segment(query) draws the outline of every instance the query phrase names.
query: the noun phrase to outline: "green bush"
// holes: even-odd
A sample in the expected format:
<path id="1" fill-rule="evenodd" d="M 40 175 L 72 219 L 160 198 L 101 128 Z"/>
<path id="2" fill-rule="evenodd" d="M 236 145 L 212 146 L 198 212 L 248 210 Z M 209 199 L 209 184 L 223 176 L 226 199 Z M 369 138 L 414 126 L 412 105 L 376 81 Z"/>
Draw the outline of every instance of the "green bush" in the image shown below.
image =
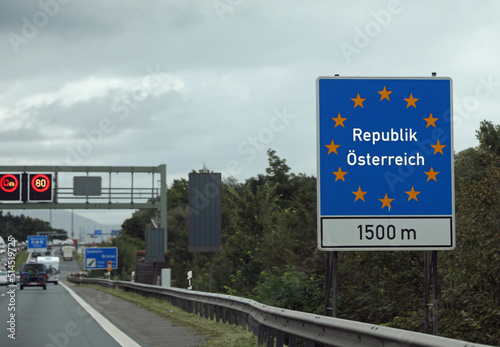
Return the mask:
<path id="1" fill-rule="evenodd" d="M 320 313 L 325 310 L 323 307 L 324 303 L 324 277 L 312 274 L 308 274 L 302 271 L 295 270 L 291 267 L 287 265 L 283 268 L 275 267 L 270 271 L 263 271 L 254 292 L 254 299 L 259 302 L 272 306 L 299 311 L 314 313 Z"/>

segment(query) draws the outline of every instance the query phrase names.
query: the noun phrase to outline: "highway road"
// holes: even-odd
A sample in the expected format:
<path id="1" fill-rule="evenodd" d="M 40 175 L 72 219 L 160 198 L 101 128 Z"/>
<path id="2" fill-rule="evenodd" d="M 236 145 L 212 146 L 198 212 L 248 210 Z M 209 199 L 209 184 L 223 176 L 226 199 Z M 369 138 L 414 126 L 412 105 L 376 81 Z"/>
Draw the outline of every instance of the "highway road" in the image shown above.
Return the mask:
<path id="1" fill-rule="evenodd" d="M 60 346 L 140 346 L 138 338 L 130 336 L 111 323 L 77 295 L 73 291 L 69 286 L 62 282 L 58 285 L 48 284 L 46 291 L 41 287 L 26 287 L 21 291 L 18 286 L 6 287 L 0 287 L 0 318 L 2 322 L 0 333 L 0 346 Z M 61 280 L 66 279 L 66 273 L 79 271 L 76 261 L 60 261 Z"/>

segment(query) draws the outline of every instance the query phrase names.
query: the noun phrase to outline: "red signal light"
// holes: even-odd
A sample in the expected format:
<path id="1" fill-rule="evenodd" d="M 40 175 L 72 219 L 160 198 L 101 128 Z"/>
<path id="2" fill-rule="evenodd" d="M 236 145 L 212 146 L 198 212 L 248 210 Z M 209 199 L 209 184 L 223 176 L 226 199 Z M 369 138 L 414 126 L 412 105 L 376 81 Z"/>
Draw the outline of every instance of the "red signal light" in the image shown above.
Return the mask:
<path id="1" fill-rule="evenodd" d="M 19 186 L 19 182 L 18 178 L 14 175 L 10 174 L 4 174 L 0 179 L 0 188 L 4 191 L 8 193 L 10 193 L 16 190 Z"/>
<path id="2" fill-rule="evenodd" d="M 4 174 L 0 173 L 0 201 L 21 201 L 21 174 L 14 174 L 6 173 Z"/>

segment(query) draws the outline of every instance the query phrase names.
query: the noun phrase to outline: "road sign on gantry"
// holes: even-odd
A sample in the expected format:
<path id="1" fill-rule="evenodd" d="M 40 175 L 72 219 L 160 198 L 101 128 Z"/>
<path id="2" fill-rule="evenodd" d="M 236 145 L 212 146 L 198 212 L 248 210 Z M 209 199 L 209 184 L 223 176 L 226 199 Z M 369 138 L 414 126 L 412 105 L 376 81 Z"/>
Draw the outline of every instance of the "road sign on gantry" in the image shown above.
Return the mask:
<path id="1" fill-rule="evenodd" d="M 4 173 L 0 173 L 0 201 L 21 201 L 21 175 L 19 174 Z"/>
<path id="2" fill-rule="evenodd" d="M 452 80 L 448 78 L 374 78 L 320 77 L 317 81 L 317 145 L 318 167 L 318 248 L 325 251 L 344 250 L 450 250 L 455 247 L 452 109 Z"/>
<path id="3" fill-rule="evenodd" d="M 40 201 L 51 202 L 53 198 L 52 195 L 53 186 L 52 181 L 52 174 L 40 174 L 42 173 L 32 174 L 30 172 L 28 181 L 29 187 L 29 192 L 28 201 L 32 202 L 33 201 Z"/>

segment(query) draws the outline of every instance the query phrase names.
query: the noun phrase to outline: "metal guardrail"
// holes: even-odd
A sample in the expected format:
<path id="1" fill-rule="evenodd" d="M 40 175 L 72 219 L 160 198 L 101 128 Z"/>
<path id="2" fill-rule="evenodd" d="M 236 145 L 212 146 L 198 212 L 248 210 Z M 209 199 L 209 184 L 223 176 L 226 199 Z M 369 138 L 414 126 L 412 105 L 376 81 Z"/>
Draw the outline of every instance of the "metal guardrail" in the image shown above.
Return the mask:
<path id="1" fill-rule="evenodd" d="M 167 300 L 174 305 L 188 312 L 219 322 L 239 325 L 255 334 L 260 345 L 281 347 L 285 345 L 293 347 L 303 343 L 306 347 L 323 346 L 362 347 L 366 346 L 411 347 L 480 347 L 484 345 L 376 325 L 272 307 L 252 300 L 233 296 L 157 286 L 130 282 L 74 277 L 68 277 L 69 281 L 79 284 L 97 284 L 108 287 L 117 288 Z"/>

